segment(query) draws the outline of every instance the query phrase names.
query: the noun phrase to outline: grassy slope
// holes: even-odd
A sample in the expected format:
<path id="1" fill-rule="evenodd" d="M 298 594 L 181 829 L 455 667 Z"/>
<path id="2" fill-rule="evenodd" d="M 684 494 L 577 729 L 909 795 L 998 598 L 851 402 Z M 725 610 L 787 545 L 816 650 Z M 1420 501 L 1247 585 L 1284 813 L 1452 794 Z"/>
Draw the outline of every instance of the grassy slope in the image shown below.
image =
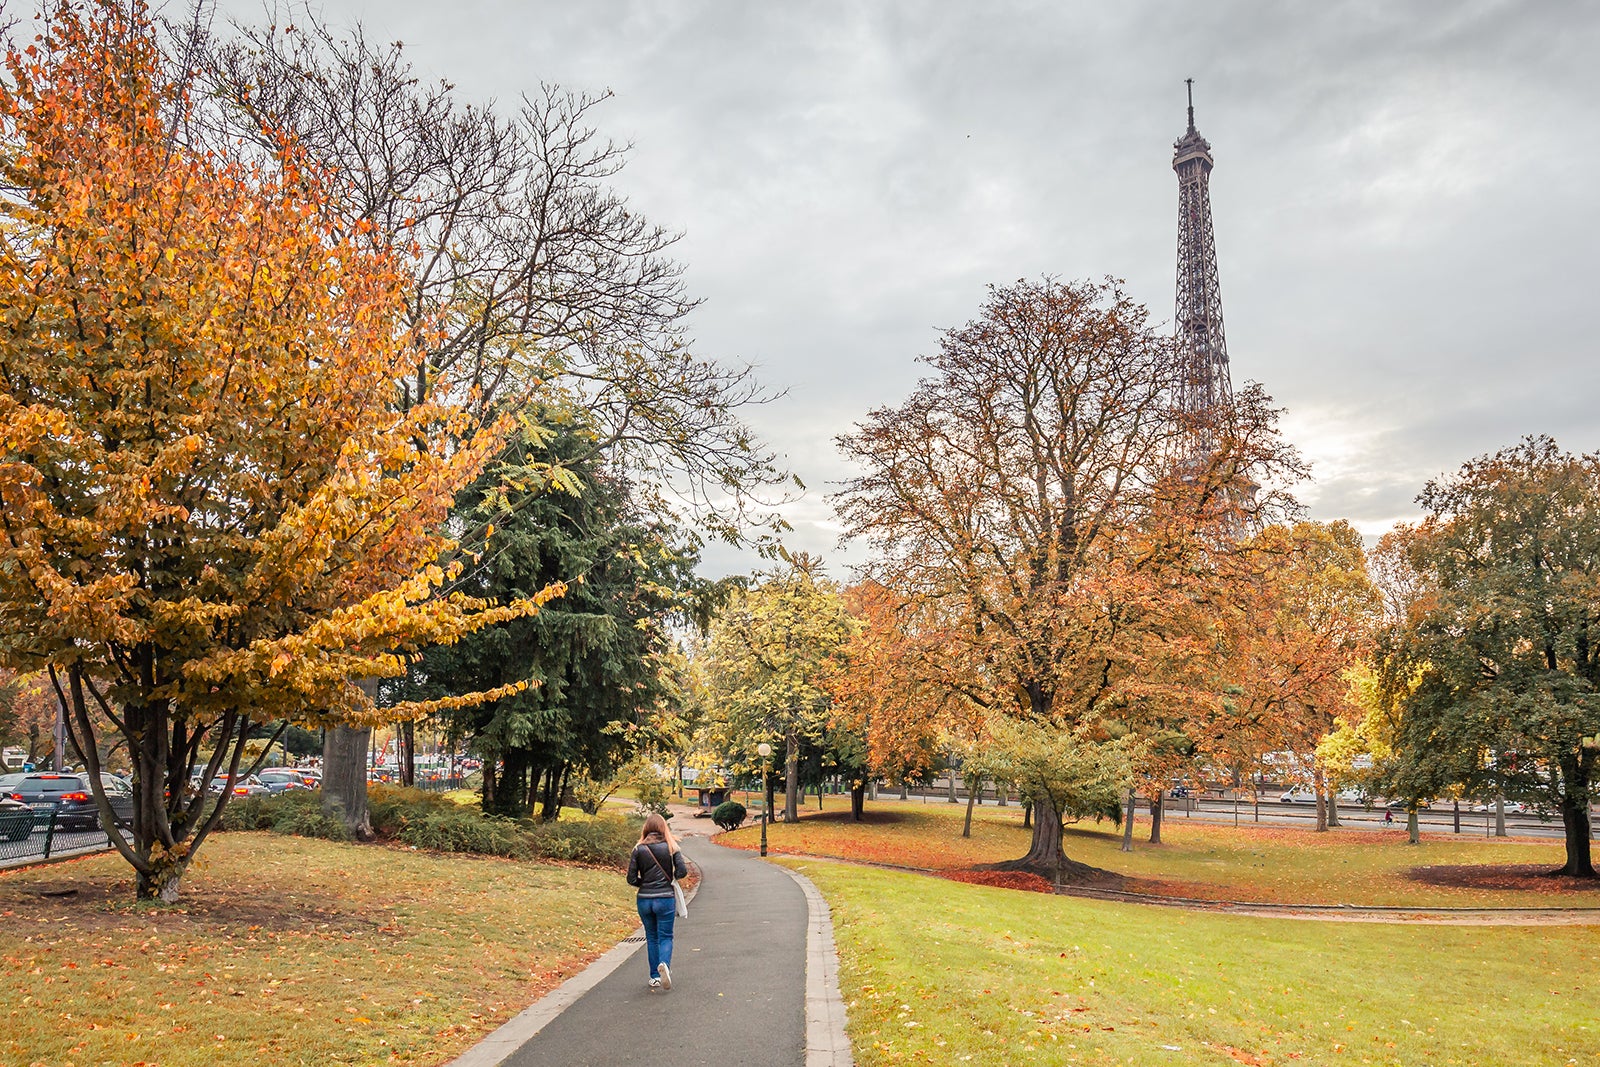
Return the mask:
<path id="1" fill-rule="evenodd" d="M 173 910 L 136 905 L 126 864 L 111 855 L 0 876 L 0 911 L 6 925 L 0 961 L 10 979 L 0 987 L 0 1064 L 160 1063 L 165 1067 L 238 1064 L 439 1063 L 460 1051 L 627 934 L 636 923 L 631 890 L 617 872 L 346 845 L 260 833 L 231 833 L 211 839 L 184 885 L 185 902 Z M 77 889 L 74 897 L 41 897 L 40 890 Z"/>
<path id="2" fill-rule="evenodd" d="M 1558 841 L 1487 840 L 1469 835 L 1426 835 L 1421 846 L 1408 846 L 1403 828 L 1381 831 L 1348 829 L 1319 834 L 1310 830 L 1207 823 L 1170 817 L 1165 822 L 1161 847 L 1144 842 L 1149 826 L 1141 824 L 1133 853 L 1120 852 L 1120 835 L 1108 824 L 1068 828 L 1063 844 L 1071 858 L 1134 877 L 1161 881 L 1169 892 L 1197 897 L 1287 902 L 1454 906 L 1507 905 L 1600 905 L 1600 888 L 1586 892 L 1474 889 L 1433 886 L 1411 879 L 1411 869 L 1425 865 L 1486 864 L 1561 864 L 1564 850 Z M 851 824 L 846 811 L 810 812 L 795 824 L 776 823 L 768 829 L 771 850 L 930 869 L 963 868 L 1015 858 L 1026 851 L 1028 836 L 1017 809 L 978 809 L 971 839 L 959 837 L 963 809 L 957 805 L 880 802 L 868 805 L 868 823 Z M 718 839 L 727 844 L 755 848 L 759 830 L 749 827 Z"/>
<path id="3" fill-rule="evenodd" d="M 787 860 L 815 881 L 832 907 L 857 1064 L 925 1063 L 1006 1066 L 1017 1064 L 1383 1064 L 1482 1065 L 1589 1064 L 1600 1058 L 1600 927 L 1469 927 L 1317 922 L 1230 916 L 1021 893 L 887 871 Z"/>

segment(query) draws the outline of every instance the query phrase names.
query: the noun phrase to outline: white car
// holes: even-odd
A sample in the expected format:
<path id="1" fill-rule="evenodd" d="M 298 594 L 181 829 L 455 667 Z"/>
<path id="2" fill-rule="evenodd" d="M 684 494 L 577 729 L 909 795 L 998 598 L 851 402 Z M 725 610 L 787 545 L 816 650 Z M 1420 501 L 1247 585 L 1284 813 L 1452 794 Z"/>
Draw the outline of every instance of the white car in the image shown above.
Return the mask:
<path id="1" fill-rule="evenodd" d="M 1311 790 L 1298 788 L 1282 793 L 1279 798 L 1280 802 L 1285 804 L 1308 803 L 1315 803 L 1317 798 L 1315 792 Z"/>

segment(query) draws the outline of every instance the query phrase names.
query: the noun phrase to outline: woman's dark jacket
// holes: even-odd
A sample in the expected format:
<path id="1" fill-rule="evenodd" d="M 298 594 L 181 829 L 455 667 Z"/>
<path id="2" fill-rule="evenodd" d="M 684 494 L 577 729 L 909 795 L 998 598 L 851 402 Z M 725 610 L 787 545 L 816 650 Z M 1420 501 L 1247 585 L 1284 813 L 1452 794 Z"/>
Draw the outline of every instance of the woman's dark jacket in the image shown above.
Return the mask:
<path id="1" fill-rule="evenodd" d="M 638 898 L 673 896 L 672 884 L 665 873 L 670 870 L 676 880 L 687 876 L 687 868 L 681 852 L 673 853 L 661 835 L 652 833 L 641 843 L 635 847 L 630 857 L 627 875 L 628 884 L 639 887 Z"/>

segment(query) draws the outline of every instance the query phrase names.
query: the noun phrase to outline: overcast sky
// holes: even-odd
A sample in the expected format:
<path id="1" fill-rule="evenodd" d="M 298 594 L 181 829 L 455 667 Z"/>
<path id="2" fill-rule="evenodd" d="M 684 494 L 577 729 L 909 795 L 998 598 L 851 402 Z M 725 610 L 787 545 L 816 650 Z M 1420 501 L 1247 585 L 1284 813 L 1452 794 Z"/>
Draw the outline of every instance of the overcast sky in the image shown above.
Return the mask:
<path id="1" fill-rule="evenodd" d="M 787 543 L 845 564 L 825 494 L 848 471 L 831 442 L 870 408 L 902 399 L 940 331 L 975 316 L 987 285 L 1027 278 L 1121 276 L 1162 321 L 1172 317 L 1177 210 L 1170 145 L 1185 129 L 1183 78 L 1194 77 L 1197 126 L 1213 145 L 1212 197 L 1233 381 L 1259 380 L 1284 408 L 1286 433 L 1314 464 L 1314 480 L 1298 489 L 1313 518 L 1348 518 L 1370 535 L 1417 514 L 1413 499 L 1426 480 L 1529 433 L 1548 432 L 1571 451 L 1598 448 L 1596 331 L 1600 153 L 1600 5 L 1541 3 L 946 3 L 763 3 L 326 0 L 316 8 L 335 25 L 360 20 L 377 39 L 400 39 L 421 73 L 449 78 L 470 96 L 511 102 L 543 81 L 616 95 L 599 113 L 603 133 L 636 146 L 617 186 L 653 221 L 686 231 L 678 249 L 692 293 L 706 300 L 690 322 L 701 353 L 757 366 L 761 380 L 788 395 L 748 418 L 811 488 L 787 513 L 795 528 Z M 711 549 L 708 570 L 744 570 L 756 562 Z M 220 12 L 260 19 L 256 0 L 220 0 Z"/>

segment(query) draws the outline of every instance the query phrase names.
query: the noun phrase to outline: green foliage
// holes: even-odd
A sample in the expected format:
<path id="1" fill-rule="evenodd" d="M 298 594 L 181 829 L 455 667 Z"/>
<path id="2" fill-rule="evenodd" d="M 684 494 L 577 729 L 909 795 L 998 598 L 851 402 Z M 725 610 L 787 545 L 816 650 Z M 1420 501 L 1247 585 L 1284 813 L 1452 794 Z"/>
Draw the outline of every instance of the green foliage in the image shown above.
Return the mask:
<path id="1" fill-rule="evenodd" d="M 749 590 L 735 590 L 725 611 L 713 624 L 706 657 L 705 690 L 711 709 L 704 746 L 720 754 L 719 764 L 736 773 L 760 773 L 765 766 L 782 778 L 789 816 L 797 814 L 799 789 L 804 783 L 819 781 L 831 769 L 859 772 L 864 751 L 858 734 L 842 728 L 829 730 L 840 653 L 857 628 L 836 585 L 819 574 L 816 561 L 800 554 L 791 559 L 788 567 Z M 774 747 L 769 761 L 763 761 L 755 749 L 763 740 Z"/>
<path id="2" fill-rule="evenodd" d="M 426 807 L 396 813 L 399 821 L 395 839 L 401 843 L 441 852 L 469 853 L 519 859 L 527 858 L 535 853 L 530 836 L 517 821 L 453 805 L 454 811 L 430 810 Z"/>
<path id="3" fill-rule="evenodd" d="M 668 814 L 667 806 L 672 786 L 672 779 L 646 760 L 638 760 L 628 766 L 619 776 L 621 782 L 636 791 L 638 803 L 637 812 L 641 818 L 652 813 Z"/>
<path id="4" fill-rule="evenodd" d="M 570 819 L 535 823 L 528 832 L 537 855 L 550 859 L 611 866 L 625 865 L 631 848 L 638 841 L 639 821 L 612 816 L 599 816 L 588 820 Z"/>
<path id="5" fill-rule="evenodd" d="M 309 791 L 294 791 L 271 797 L 248 797 L 231 799 L 224 811 L 218 827 L 223 830 L 267 830 L 289 835 L 340 841 L 351 840 L 351 835 L 342 818 L 325 814 L 321 809 L 319 795 Z"/>
<path id="6" fill-rule="evenodd" d="M 1396 721 L 1395 764 L 1388 776 L 1398 795 L 1424 798 L 1461 785 L 1469 794 L 1527 800 L 1561 811 L 1568 835 L 1568 873 L 1591 876 L 1589 807 L 1600 762 L 1600 644 L 1593 636 L 1600 628 L 1600 456 L 1566 454 L 1542 436 L 1468 463 L 1454 476 L 1430 484 L 1419 499 L 1430 514 L 1421 524 L 1396 535 L 1417 591 L 1381 652 L 1384 692 Z"/>
<path id="7" fill-rule="evenodd" d="M 586 773 L 580 772 L 573 775 L 569 782 L 569 794 L 585 814 L 594 816 L 621 784 L 615 776 L 597 781 Z"/>
<path id="8" fill-rule="evenodd" d="M 998 719 L 990 724 L 991 744 L 985 753 L 975 758 L 977 770 L 999 782 L 1015 782 L 1025 799 L 1043 800 L 1068 823 L 1083 818 L 1111 818 L 1121 825 L 1121 798 L 1131 779 L 1131 766 L 1125 744 L 1085 740 L 1070 733 L 1020 720 Z"/>
<path id="9" fill-rule="evenodd" d="M 607 816 L 538 823 L 489 815 L 430 791 L 374 784 L 370 789 L 369 810 L 372 825 L 381 837 L 421 849 L 527 859 L 535 857 L 610 866 L 622 865 L 639 832 L 638 820 Z M 342 819 L 323 814 L 315 793 L 294 791 L 273 797 L 239 798 L 229 803 L 222 820 L 223 830 L 269 830 L 284 834 L 344 841 L 351 838 Z"/>
<path id="10" fill-rule="evenodd" d="M 554 436 L 525 438 L 504 453 L 496 467 L 456 500 L 456 514 L 463 523 L 493 527 L 483 559 L 458 584 L 463 593 L 504 602 L 559 582 L 567 583 L 565 595 L 545 605 L 539 615 L 483 629 L 451 646 L 428 650 L 402 683 L 385 686 L 385 699 L 426 699 L 525 680 L 533 683 L 525 691 L 451 713 L 450 729 L 501 769 L 486 802 L 497 814 L 526 815 L 537 784 L 550 812 L 555 811 L 555 787 L 569 768 L 601 783 L 652 735 L 652 725 L 675 698 L 668 663 L 673 647 L 666 622 L 695 614 L 700 582 L 692 574 L 697 556 L 680 532 L 645 520 L 633 496 L 633 485 L 592 458 L 593 432 L 580 415 L 560 409 L 539 412 L 541 419 L 560 429 Z M 578 481 L 552 485 L 528 472 L 548 464 L 565 465 Z"/>
<path id="11" fill-rule="evenodd" d="M 726 831 L 730 831 L 742 825 L 747 816 L 747 811 L 744 805 L 736 801 L 729 800 L 719 805 L 712 813 L 713 822 L 720 828 Z"/>

